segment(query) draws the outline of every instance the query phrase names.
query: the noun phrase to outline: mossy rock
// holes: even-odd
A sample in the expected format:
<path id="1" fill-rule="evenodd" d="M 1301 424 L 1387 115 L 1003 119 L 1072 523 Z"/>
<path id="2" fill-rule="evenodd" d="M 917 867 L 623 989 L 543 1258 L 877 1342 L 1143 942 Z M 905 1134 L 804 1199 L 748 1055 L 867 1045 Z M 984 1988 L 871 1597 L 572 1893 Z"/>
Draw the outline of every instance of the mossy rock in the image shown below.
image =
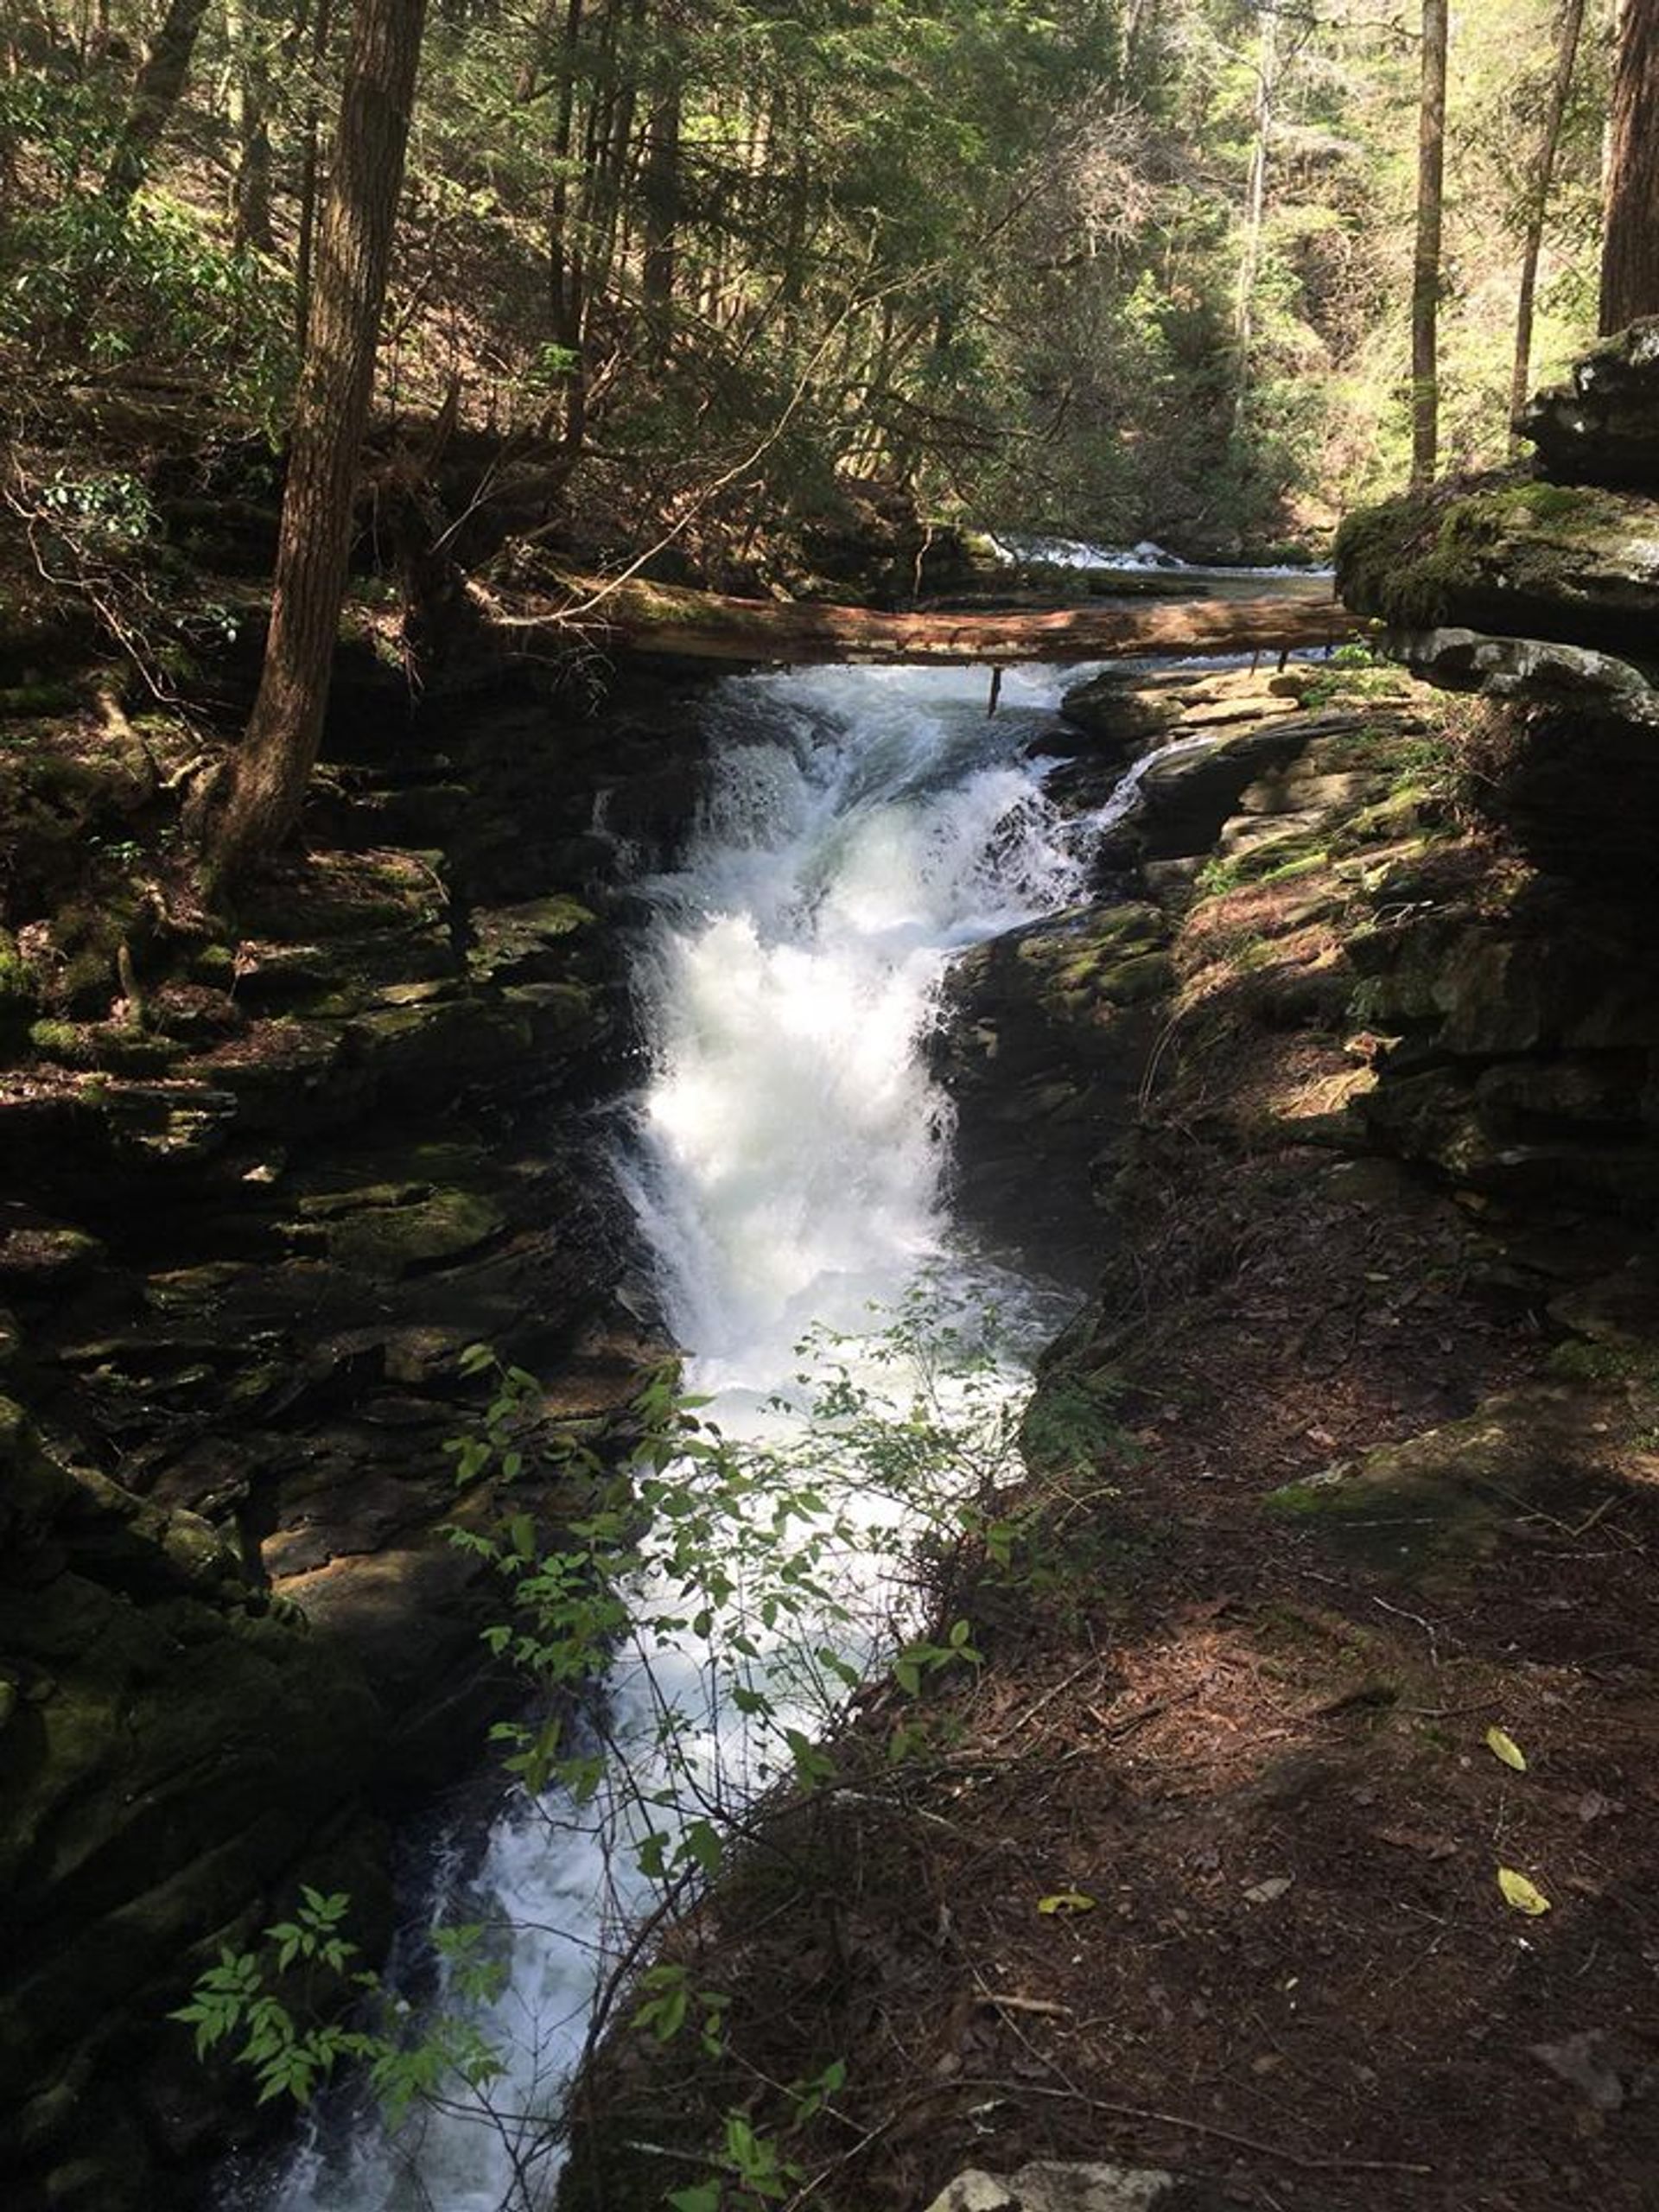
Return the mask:
<path id="1" fill-rule="evenodd" d="M 16 938 L 8 931 L 0 928 L 0 1043 L 22 1031 L 38 1011 L 40 1001 L 40 980 L 38 972 L 20 953 Z"/>
<path id="2" fill-rule="evenodd" d="M 468 918 L 474 941 L 467 955 L 467 969 L 476 980 L 505 985 L 559 981 L 567 972 L 573 942 L 592 931 L 597 925 L 593 912 L 573 897 L 557 896 L 502 907 L 474 909 Z"/>
<path id="3" fill-rule="evenodd" d="M 964 994 L 995 974 L 998 947 L 1011 944 L 1018 965 L 1004 988 L 1022 1000 L 1035 1001 L 1062 1023 L 1089 1022 L 1101 1008 L 1139 1006 L 1166 993 L 1173 986 L 1173 969 L 1167 950 L 1171 926 L 1160 908 L 1128 901 L 1106 907 L 1077 909 L 984 948 L 984 960 L 968 955 L 961 969 Z"/>
<path id="4" fill-rule="evenodd" d="M 162 1074 L 188 1055 L 188 1046 L 180 1039 L 150 1033 L 135 1024 L 118 1022 L 73 1022 L 48 1019 L 35 1022 L 29 1032 L 30 1046 L 40 1057 L 73 1069 L 134 1076 Z"/>
<path id="5" fill-rule="evenodd" d="M 10 1228 L 0 1236 L 0 1282 L 21 1292 L 54 1293 L 91 1270 L 104 1257 L 105 1247 L 96 1236 L 73 1226 L 39 1221 Z"/>
<path id="6" fill-rule="evenodd" d="M 1659 487 L 1659 318 L 1645 317 L 1602 341 L 1575 365 L 1566 384 L 1541 391 L 1522 411 L 1517 426 L 1536 446 L 1545 474 L 1560 481 Z"/>
<path id="7" fill-rule="evenodd" d="M 528 1054 L 533 1042 L 528 1020 L 518 1011 L 470 997 L 461 997 L 409 1007 L 386 1008 L 358 1017 L 350 1029 L 371 1078 L 386 1093 L 404 1098 L 454 1096 L 471 1087 L 486 1087 Z"/>
<path id="8" fill-rule="evenodd" d="M 364 1202 L 337 1215 L 326 1230 L 328 1255 L 339 1265 L 381 1279 L 397 1279 L 416 1269 L 460 1257 L 474 1250 L 501 1230 L 505 1218 L 492 1200 L 480 1193 L 461 1190 L 439 1190 L 417 1197 L 384 1195 L 384 1187 L 362 1193 Z"/>
<path id="9" fill-rule="evenodd" d="M 1529 636 L 1634 654 L 1651 653 L 1653 594 L 1659 583 L 1659 512 L 1649 499 L 1599 490 L 1512 479 L 1412 493 L 1349 517 L 1338 535 L 1338 585 L 1345 605 L 1410 633 L 1459 625 L 1509 636 Z"/>
<path id="10" fill-rule="evenodd" d="M 1509 1528 L 1531 1513 L 1564 1517 L 1605 1497 L 1611 1438 L 1630 1429 L 1629 1404 L 1606 1395 L 1540 1385 L 1491 1399 L 1471 1415 L 1270 1492 L 1264 1503 L 1270 1515 L 1307 1529 L 1358 1565 L 1412 1584 L 1455 1583 L 1498 1549 Z"/>
<path id="11" fill-rule="evenodd" d="M 321 852 L 285 879 L 260 883 L 251 889 L 238 907 L 238 918 L 250 936 L 282 944 L 302 940 L 314 943 L 345 937 L 366 938 L 405 931 L 423 936 L 447 920 L 449 898 L 440 872 L 442 856 L 396 849 L 367 853 Z"/>

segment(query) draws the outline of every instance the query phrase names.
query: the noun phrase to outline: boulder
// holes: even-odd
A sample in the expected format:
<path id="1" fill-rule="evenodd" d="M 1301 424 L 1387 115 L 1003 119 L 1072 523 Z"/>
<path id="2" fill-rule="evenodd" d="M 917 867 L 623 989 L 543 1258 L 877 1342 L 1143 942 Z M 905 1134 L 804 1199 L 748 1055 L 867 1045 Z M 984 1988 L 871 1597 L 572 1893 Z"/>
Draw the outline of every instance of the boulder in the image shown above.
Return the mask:
<path id="1" fill-rule="evenodd" d="M 1141 1068 L 1160 1020 L 1160 1005 L 1174 982 L 1167 950 L 1170 925 L 1158 907 L 1133 903 L 1080 909 L 994 939 L 963 956 L 948 975 L 933 1051 L 934 1065 L 956 1108 L 953 1162 L 959 1209 L 1052 1274 L 1084 1275 L 1097 1231 L 1090 1206 L 1096 1164 L 1133 1126 Z"/>
<path id="2" fill-rule="evenodd" d="M 1338 583 L 1346 606 L 1407 632 L 1449 627 L 1580 645 L 1640 662 L 1653 652 L 1652 608 L 1659 579 L 1659 503 L 1642 494 L 1510 478 L 1410 493 L 1350 517 L 1337 541 Z"/>
<path id="3" fill-rule="evenodd" d="M 1659 690 L 1639 668 L 1612 655 L 1575 645 L 1533 638 L 1494 637 L 1456 626 L 1390 632 L 1388 645 L 1419 677 L 1444 689 L 1535 705 L 1570 709 L 1574 714 L 1625 723 L 1644 730 L 1659 727 Z"/>
<path id="4" fill-rule="evenodd" d="M 1571 1521 L 1605 1499 L 1620 1447 L 1634 1433 L 1636 1416 L 1621 1393 L 1539 1383 L 1493 1397 L 1471 1416 L 1378 1449 L 1269 1493 L 1266 1505 L 1281 1518 L 1309 1530 L 1357 1562 L 1425 1587 L 1457 1580 L 1495 1552 L 1520 1518 L 1535 1512 Z"/>
<path id="5" fill-rule="evenodd" d="M 1576 365 L 1565 382 L 1538 393 L 1520 412 L 1516 428 L 1536 447 L 1542 472 L 1555 482 L 1659 487 L 1659 317 L 1641 319 L 1595 347 Z"/>
<path id="6" fill-rule="evenodd" d="M 1238 810 L 1244 791 L 1300 754 L 1312 739 L 1334 725 L 1324 719 L 1296 716 L 1248 728 L 1211 743 L 1183 746 L 1156 757 L 1141 775 L 1135 827 L 1145 859 L 1161 860 L 1209 853 L 1225 823 Z M 1347 727 L 1352 718 L 1340 717 L 1339 726 Z"/>

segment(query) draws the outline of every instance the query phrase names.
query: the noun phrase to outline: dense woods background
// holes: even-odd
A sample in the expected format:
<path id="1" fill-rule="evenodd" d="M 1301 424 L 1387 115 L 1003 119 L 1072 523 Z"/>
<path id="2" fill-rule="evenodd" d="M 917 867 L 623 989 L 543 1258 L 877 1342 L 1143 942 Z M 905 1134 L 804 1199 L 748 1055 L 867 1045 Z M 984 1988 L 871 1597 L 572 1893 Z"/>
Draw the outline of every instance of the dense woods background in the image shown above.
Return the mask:
<path id="1" fill-rule="evenodd" d="M 377 402 L 406 417 L 432 416 L 453 386 L 459 418 L 540 446 L 571 528 L 632 544 L 697 512 L 750 554 L 770 515 L 833 510 L 836 481 L 871 479 L 912 490 L 931 511 L 1118 539 L 1153 533 L 1193 551 L 1268 551 L 1404 478 L 1413 442 L 1410 320 L 1424 17 L 1372 0 L 439 0 L 428 23 L 378 366 Z M 350 26 L 340 0 L 25 0 L 9 12 L 0 85 L 0 362 L 12 404 L 49 406 L 54 389 L 170 381 L 218 411 L 277 427 L 289 418 Z M 1505 457 L 1518 305 L 1528 290 L 1531 368 L 1549 374 L 1593 328 L 1613 23 L 1605 1 L 1527 0 L 1471 0 L 1451 11 L 1439 327 L 1440 466 Z"/>

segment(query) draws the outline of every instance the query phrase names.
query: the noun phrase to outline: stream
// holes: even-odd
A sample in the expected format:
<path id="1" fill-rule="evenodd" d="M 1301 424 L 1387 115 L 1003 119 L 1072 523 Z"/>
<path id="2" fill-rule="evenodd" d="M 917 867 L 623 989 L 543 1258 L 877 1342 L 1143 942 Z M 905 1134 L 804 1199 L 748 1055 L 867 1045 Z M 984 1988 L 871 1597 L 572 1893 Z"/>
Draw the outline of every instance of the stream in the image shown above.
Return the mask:
<path id="1" fill-rule="evenodd" d="M 949 1112 L 921 1052 L 940 978 L 953 953 L 1085 896 L 1088 852 L 1103 817 L 1065 820 L 1043 796 L 1045 763 L 1023 757 L 1077 670 L 1012 670 L 991 719 L 983 671 L 830 669 L 726 678 L 705 705 L 712 773 L 706 802 L 678 868 L 640 885 L 652 919 L 641 932 L 634 973 L 652 1069 L 620 1141 L 621 1174 L 655 1261 L 665 1315 L 688 1359 L 685 1382 L 723 1433 L 786 1452 L 804 1442 L 800 1339 L 813 1328 L 841 1332 L 835 1358 L 855 1381 L 901 1406 L 915 1381 L 888 1341 L 892 1316 L 918 1286 L 957 1326 L 994 1303 L 1000 1330 L 976 1388 L 1014 1404 L 1025 1387 L 1025 1359 L 1060 1318 L 1054 1294 L 1012 1275 L 953 1231 L 948 1207 Z M 647 1569 L 634 1583 L 635 1637 L 619 1654 L 599 1719 L 638 1786 L 607 1782 L 585 1806 L 557 1793 L 510 1796 L 482 1850 L 441 1852 L 429 1908 L 432 1920 L 484 1922 L 506 1981 L 480 2024 L 506 2069 L 488 2088 L 388 2131 L 365 2103 L 327 2099 L 274 2180 L 238 2183 L 222 2203 L 249 2212 L 536 2212 L 550 2200 L 560 2149 L 549 2139 L 601 1989 L 662 1891 L 637 1870 L 636 1849 L 651 1821 L 675 1847 L 698 1805 L 738 1811 L 777 1777 L 779 1730 L 821 1731 L 834 1700 L 792 1664 L 801 1649 L 832 1639 L 844 1664 L 874 1665 L 906 1630 L 907 1516 L 888 1498 L 852 1498 L 824 1557 L 838 1605 L 833 1620 L 768 1625 L 754 1663 L 779 1709 L 767 1726 L 730 1709 L 697 1637 L 671 1626 L 675 1593 Z M 658 1722 L 668 1708 L 681 1713 L 675 1774 L 664 1770 Z M 641 1810 L 657 1789 L 677 1803 Z"/>

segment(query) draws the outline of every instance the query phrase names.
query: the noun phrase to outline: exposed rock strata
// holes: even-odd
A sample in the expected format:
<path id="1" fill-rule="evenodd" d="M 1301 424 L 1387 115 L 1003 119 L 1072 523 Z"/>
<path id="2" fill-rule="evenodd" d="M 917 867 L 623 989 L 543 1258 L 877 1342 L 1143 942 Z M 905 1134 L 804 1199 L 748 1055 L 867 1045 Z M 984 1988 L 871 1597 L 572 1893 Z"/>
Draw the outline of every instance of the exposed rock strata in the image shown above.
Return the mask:
<path id="1" fill-rule="evenodd" d="M 501 1601 L 440 1528 L 491 1510 L 487 1493 L 457 1504 L 447 1440 L 477 1407 L 456 1356 L 480 1339 L 548 1380 L 548 1414 L 602 1429 L 663 1350 L 588 1109 L 627 1077 L 633 1035 L 612 907 L 628 855 L 617 832 L 594 827 L 605 793 L 641 844 L 678 833 L 695 782 L 695 737 L 658 734 L 653 699 L 594 723 L 520 687 L 439 699 L 412 723 L 402 687 L 347 660 L 308 830 L 311 849 L 248 899 L 228 939 L 194 910 L 156 837 L 176 803 L 162 789 L 189 741 L 170 722 L 140 723 L 137 752 L 72 712 L 0 725 L 0 786 L 14 834 L 0 964 L 0 1387 L 29 1410 L 7 1415 L 5 1594 L 0 1607 L 0 1763 L 12 1968 L 0 2020 L 0 2127 L 16 2203 L 113 2211 L 179 2202 L 175 2162 L 222 2145 L 226 2113 L 194 2085 L 187 2037 L 161 2021 L 217 1944 L 276 1918 L 299 1878 L 352 1891 L 368 1948 L 386 1928 L 386 1815 L 455 1774 L 515 1687 L 478 1640 Z"/>

